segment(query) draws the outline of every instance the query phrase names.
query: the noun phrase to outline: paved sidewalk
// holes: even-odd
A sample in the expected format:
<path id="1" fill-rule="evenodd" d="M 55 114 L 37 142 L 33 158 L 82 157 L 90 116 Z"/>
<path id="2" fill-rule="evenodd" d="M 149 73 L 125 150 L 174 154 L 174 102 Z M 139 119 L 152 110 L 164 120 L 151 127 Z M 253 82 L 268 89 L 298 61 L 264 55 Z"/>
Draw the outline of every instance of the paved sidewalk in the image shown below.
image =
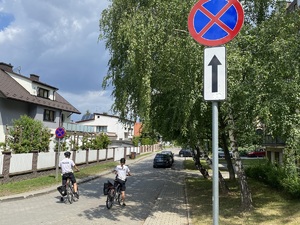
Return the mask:
<path id="1" fill-rule="evenodd" d="M 181 170 L 182 166 L 182 160 L 176 158 L 176 162 L 181 161 L 180 164 L 178 163 L 175 164 L 175 171 L 170 176 L 170 180 L 167 181 L 162 190 L 152 211 L 151 215 L 148 216 L 144 224 L 145 225 L 156 225 L 160 224 L 165 225 L 191 225 L 191 219 L 189 215 L 189 210 L 187 202 L 187 198 L 185 184 L 185 173 Z"/>

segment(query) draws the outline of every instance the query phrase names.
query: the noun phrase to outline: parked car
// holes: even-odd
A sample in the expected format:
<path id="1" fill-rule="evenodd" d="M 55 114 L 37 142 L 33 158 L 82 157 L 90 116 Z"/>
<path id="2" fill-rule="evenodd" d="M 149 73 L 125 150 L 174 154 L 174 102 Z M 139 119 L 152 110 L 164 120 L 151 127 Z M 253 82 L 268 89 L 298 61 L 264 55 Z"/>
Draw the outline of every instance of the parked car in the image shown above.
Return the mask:
<path id="1" fill-rule="evenodd" d="M 179 152 L 179 156 L 182 157 L 192 157 L 193 156 L 192 151 L 191 149 L 181 149 Z"/>
<path id="2" fill-rule="evenodd" d="M 167 154 L 165 154 L 157 153 L 153 161 L 153 168 L 162 167 L 171 167 L 172 165 L 172 161 L 171 157 Z"/>
<path id="3" fill-rule="evenodd" d="M 162 154 L 166 154 L 170 156 L 172 161 L 172 165 L 174 162 L 174 153 L 171 151 L 164 150 L 160 153 Z"/>
<path id="4" fill-rule="evenodd" d="M 246 155 L 249 157 L 265 157 L 266 155 L 266 151 L 263 149 L 259 149 L 252 152 L 250 152 Z"/>
<path id="5" fill-rule="evenodd" d="M 221 158 L 225 158 L 225 153 L 223 149 L 221 148 L 219 148 L 218 151 L 218 157 Z M 232 151 L 229 152 L 231 159 L 233 156 L 233 155 Z"/>

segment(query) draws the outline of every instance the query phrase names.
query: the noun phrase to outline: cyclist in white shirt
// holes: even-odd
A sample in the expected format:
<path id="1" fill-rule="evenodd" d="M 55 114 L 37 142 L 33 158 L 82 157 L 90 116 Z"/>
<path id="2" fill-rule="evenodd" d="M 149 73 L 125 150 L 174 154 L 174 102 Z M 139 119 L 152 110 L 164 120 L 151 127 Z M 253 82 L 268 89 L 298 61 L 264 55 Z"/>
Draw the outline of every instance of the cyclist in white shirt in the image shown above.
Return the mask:
<path id="1" fill-rule="evenodd" d="M 117 175 L 116 178 L 117 182 L 120 183 L 121 187 L 121 197 L 123 204 L 123 206 L 126 206 L 125 201 L 125 192 L 126 188 L 125 184 L 127 179 L 127 176 L 131 176 L 129 167 L 125 165 L 126 160 L 124 159 L 126 158 L 121 158 L 120 161 L 120 165 L 116 166 L 113 172 Z"/>
<path id="2" fill-rule="evenodd" d="M 79 198 L 78 191 L 77 193 L 78 188 L 75 176 L 74 177 L 73 168 L 74 168 L 78 171 L 79 171 L 78 167 L 75 165 L 74 161 L 70 159 L 70 157 L 71 153 L 67 151 L 64 154 L 66 158 L 61 161 L 60 160 L 59 167 L 61 168 L 63 176 L 62 177 L 62 186 L 64 187 L 68 178 L 70 178 L 71 181 L 73 185 L 74 189 L 74 193 L 77 198 Z"/>

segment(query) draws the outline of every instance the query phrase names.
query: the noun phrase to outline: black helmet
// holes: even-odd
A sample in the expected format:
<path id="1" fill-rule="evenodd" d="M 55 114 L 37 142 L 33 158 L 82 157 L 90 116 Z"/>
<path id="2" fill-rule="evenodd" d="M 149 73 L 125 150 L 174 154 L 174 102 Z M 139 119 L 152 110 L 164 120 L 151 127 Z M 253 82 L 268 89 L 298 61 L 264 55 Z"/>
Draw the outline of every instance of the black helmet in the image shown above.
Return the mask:
<path id="1" fill-rule="evenodd" d="M 126 162 L 125 158 L 121 158 L 120 160 L 120 164 L 121 163 L 125 164 L 125 160 Z"/>
<path id="2" fill-rule="evenodd" d="M 65 157 L 70 157 L 71 153 L 67 151 L 67 152 L 64 153 Z"/>

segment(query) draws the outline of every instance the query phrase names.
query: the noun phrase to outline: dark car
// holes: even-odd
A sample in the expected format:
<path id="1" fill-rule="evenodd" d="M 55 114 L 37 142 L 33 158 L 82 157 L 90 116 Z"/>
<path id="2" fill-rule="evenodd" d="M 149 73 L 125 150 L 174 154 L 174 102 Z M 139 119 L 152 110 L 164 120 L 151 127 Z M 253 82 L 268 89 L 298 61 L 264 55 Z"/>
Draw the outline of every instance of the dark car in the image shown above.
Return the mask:
<path id="1" fill-rule="evenodd" d="M 165 154 L 170 156 L 171 157 L 172 165 L 174 162 L 174 153 L 171 151 L 169 151 L 165 150 L 161 152 L 161 154 Z"/>
<path id="2" fill-rule="evenodd" d="M 171 167 L 172 165 L 172 160 L 170 156 L 166 154 L 157 153 L 153 161 L 153 168 L 162 167 Z"/>
<path id="3" fill-rule="evenodd" d="M 181 149 L 179 152 L 179 156 L 182 157 L 192 157 L 193 156 L 192 151 L 191 149 Z"/>
<path id="4" fill-rule="evenodd" d="M 260 150 L 256 150 L 252 152 L 250 152 L 246 155 L 249 157 L 265 157 L 266 155 L 266 151 L 263 149 L 258 149 Z"/>
<path id="5" fill-rule="evenodd" d="M 221 148 L 219 148 L 218 151 L 218 157 L 221 158 L 225 158 L 225 153 L 223 149 Z M 229 151 L 229 154 L 232 159 L 233 156 L 233 152 L 231 151 Z"/>

